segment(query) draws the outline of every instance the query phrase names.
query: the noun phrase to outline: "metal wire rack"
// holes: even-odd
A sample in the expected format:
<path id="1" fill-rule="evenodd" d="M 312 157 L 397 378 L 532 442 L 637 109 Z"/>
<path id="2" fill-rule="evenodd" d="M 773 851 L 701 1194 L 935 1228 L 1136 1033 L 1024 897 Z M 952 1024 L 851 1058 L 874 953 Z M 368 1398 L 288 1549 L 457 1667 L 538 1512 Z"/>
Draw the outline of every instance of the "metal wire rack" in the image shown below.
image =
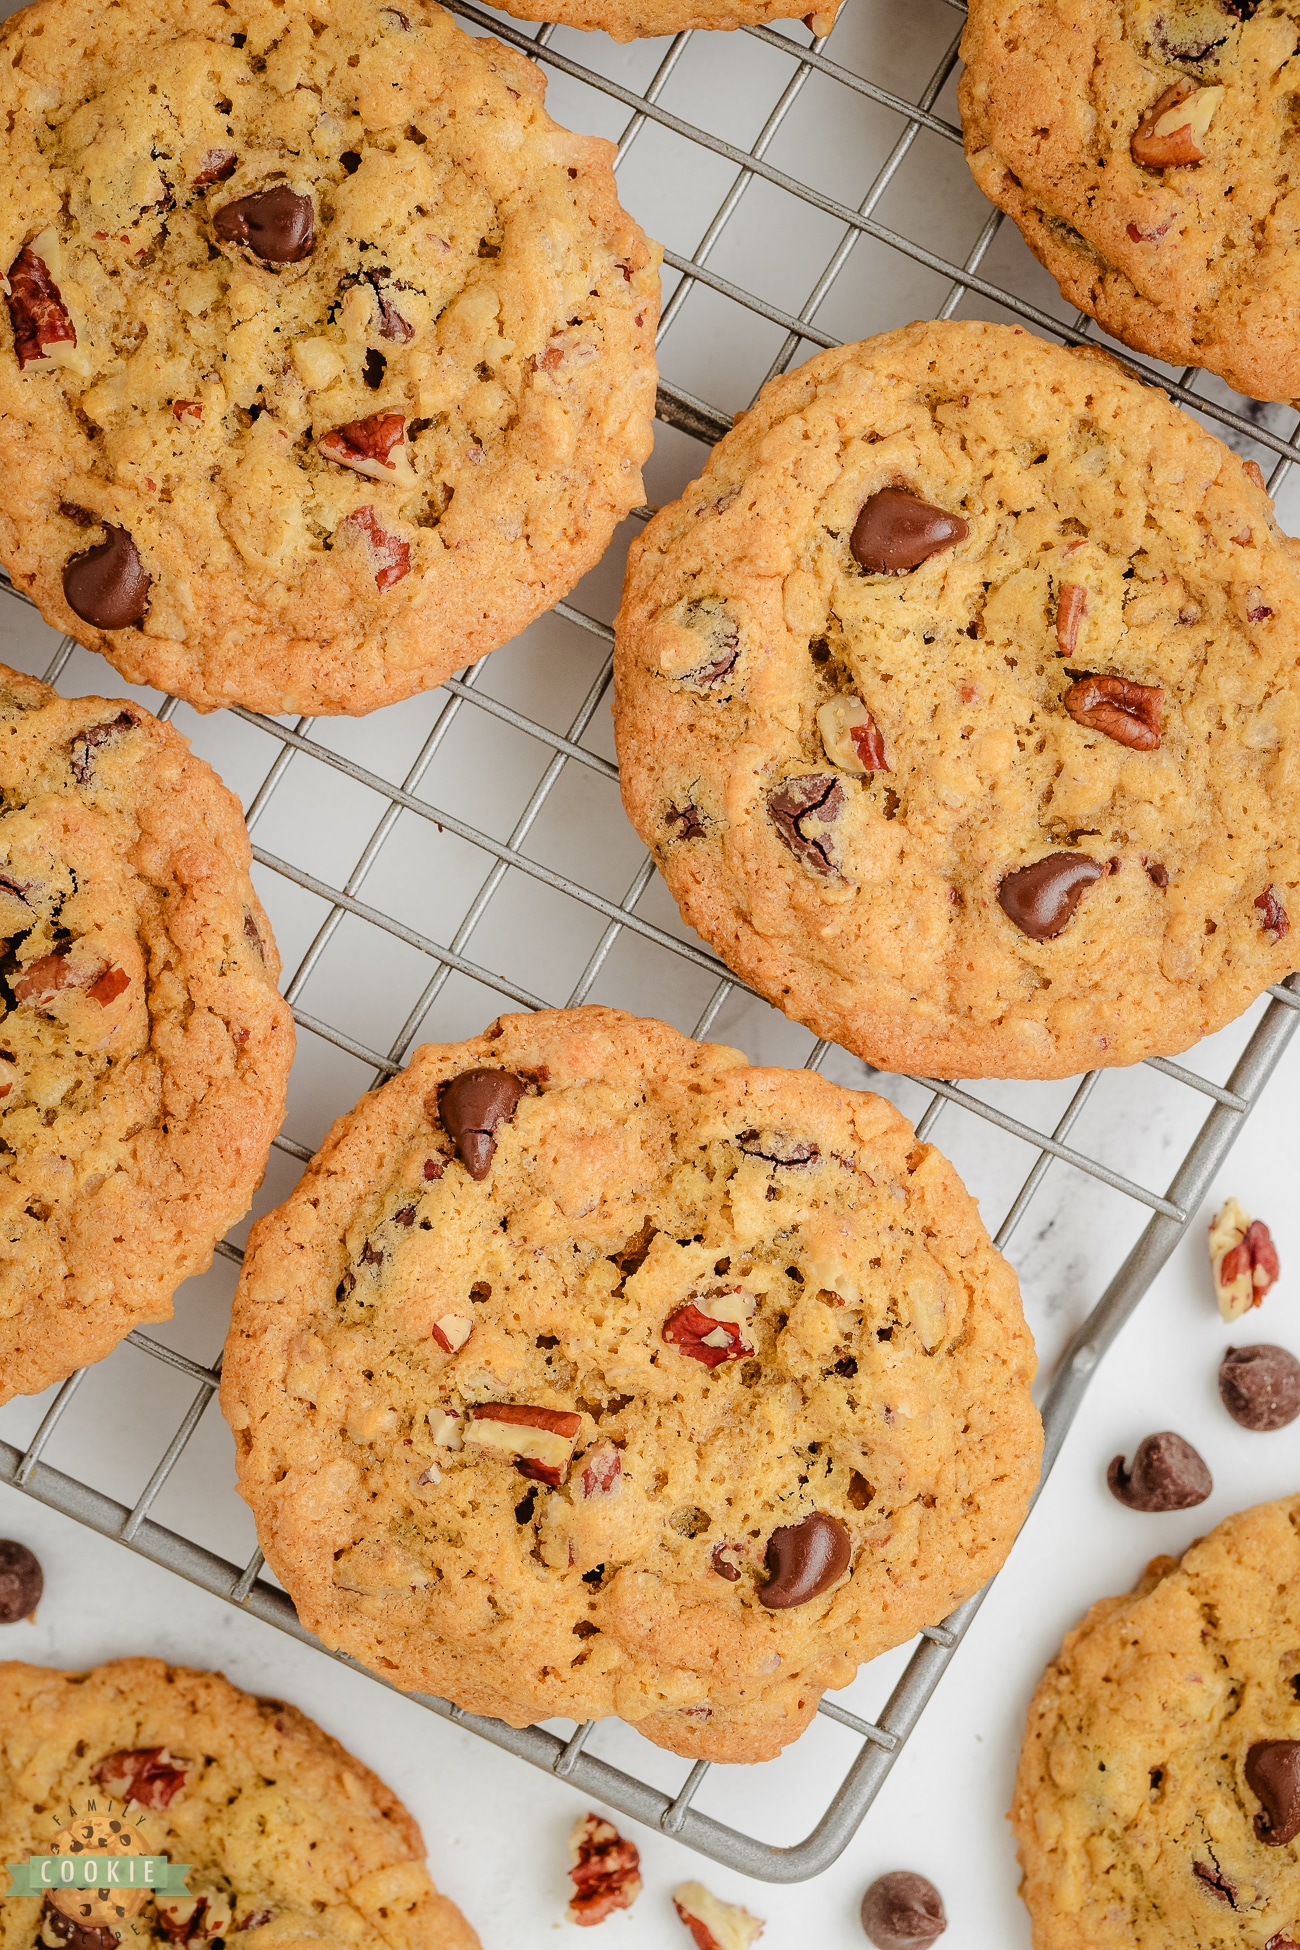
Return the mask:
<path id="1" fill-rule="evenodd" d="M 285 990 L 302 1034 L 289 1120 L 316 1128 L 403 1064 L 418 1036 L 456 1037 L 481 1027 L 504 999 L 526 1008 L 598 998 L 668 1015 L 701 1037 L 741 1007 L 751 1028 L 768 1015 L 678 923 L 616 809 L 616 767 L 601 749 L 613 638 L 595 585 L 590 602 L 562 603 L 544 624 L 547 679 L 518 702 L 497 679 L 506 651 L 411 705 L 366 721 L 276 722 L 242 710 L 186 725 L 201 750 L 213 724 L 224 726 L 219 768 L 242 787 L 264 896 L 293 971 Z M 795 24 L 618 48 L 601 37 L 527 27 L 462 0 L 447 0 L 471 31 L 490 31 L 546 65 L 559 119 L 615 135 L 624 202 L 668 240 L 658 417 L 689 443 L 678 455 L 682 480 L 762 382 L 808 353 L 919 313 L 1009 316 L 1068 343 L 1097 335 L 1086 318 L 1066 314 L 1044 276 L 967 183 L 950 97 L 963 14 L 957 0 L 850 0 L 833 53 Z M 1036 1085 L 983 1094 L 949 1081 L 877 1078 L 891 1094 L 924 1091 L 917 1133 L 926 1138 L 942 1113 L 976 1119 L 1034 1152 L 1027 1175 L 1016 1170 L 995 1239 L 1005 1249 L 1058 1162 L 1150 1218 L 1065 1352 L 1045 1401 L 1046 1477 L 1095 1366 L 1175 1246 L 1298 1024 L 1300 976 L 1274 989 L 1225 1084 L 1166 1060 L 1124 1074 L 1130 1094 L 1148 1088 L 1152 1070 L 1209 1111 L 1162 1193 L 1070 1140 L 1100 1079 L 1085 1075 L 1045 1130 Z M 982 1592 L 922 1636 L 884 1708 L 871 1720 L 828 1698 L 819 1709 L 858 1745 L 826 1808 L 802 1842 L 780 1847 L 696 1807 L 709 1766 L 698 1762 L 671 1793 L 593 1752 L 594 1727 L 512 1729 L 424 1695 L 412 1700 L 710 1857 L 757 1878 L 792 1883 L 826 1869 L 855 1833 L 979 1607 Z M 49 1460 L 74 1423 L 89 1369 L 62 1384 L 25 1442 L 0 1441 L 0 1478 L 281 1629 L 314 1644 L 256 1554 L 242 1565 L 153 1515 L 210 1408 L 220 1368 L 140 1330 L 127 1340 L 156 1385 L 159 1363 L 194 1385 L 194 1395 L 130 1504 Z M 1192 369 L 1177 375 L 1131 360 L 1244 454 L 1268 459 L 1276 498 L 1300 454 L 1294 413 L 1239 400 Z M 299 826 L 280 849 L 267 844 L 286 806 L 336 804 L 338 873 L 325 872 Z M 43 674 L 73 690 L 104 686 L 107 677 L 65 638 Z M 511 817 L 484 817 L 474 784 L 485 764 L 512 779 Z M 270 1201 L 313 1149 L 286 1133 L 276 1138 Z M 614 862 L 583 857 L 571 837 L 595 823 L 617 834 Z M 557 655 L 587 680 L 563 712 L 550 692 Z M 355 1032 L 361 1020 L 392 1018 L 384 1049 Z M 356 982 L 357 952 L 394 977 Z M 452 892 L 410 878 L 439 861 Z M 843 1057 L 819 1041 L 805 1058 L 812 1068 Z M 733 139 L 683 111 L 698 102 Z M 730 399 L 701 397 L 701 371 Z M 662 182 L 677 202 L 654 219 Z M 227 1239 L 217 1252 L 237 1266 L 240 1247 Z M 730 241 L 748 226 L 748 256 Z M 568 793 L 569 823 L 551 818 Z"/>

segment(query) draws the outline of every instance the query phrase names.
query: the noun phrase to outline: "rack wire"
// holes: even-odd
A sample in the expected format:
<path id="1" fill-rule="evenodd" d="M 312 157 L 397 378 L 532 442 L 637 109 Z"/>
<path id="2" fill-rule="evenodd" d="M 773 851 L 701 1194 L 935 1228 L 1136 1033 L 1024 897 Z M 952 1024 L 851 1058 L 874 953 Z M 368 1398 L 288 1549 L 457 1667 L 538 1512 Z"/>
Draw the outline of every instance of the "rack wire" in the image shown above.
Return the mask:
<path id="1" fill-rule="evenodd" d="M 290 1112 L 316 1122 L 351 1105 L 362 1073 L 379 1082 L 402 1066 L 419 1036 L 467 1034 L 506 1001 L 528 1008 L 600 998 L 638 1009 L 659 983 L 681 1025 L 702 1037 L 737 1007 L 764 1010 L 673 917 L 644 853 L 616 885 L 608 862 L 575 866 L 550 815 L 575 781 L 602 823 L 617 822 L 615 765 L 603 750 L 613 633 L 596 608 L 561 602 L 546 627 L 588 682 L 561 725 L 550 702 L 523 707 L 493 687 L 505 651 L 400 712 L 407 760 L 345 721 L 274 721 L 240 709 L 224 715 L 230 750 L 247 777 L 245 804 L 264 895 L 280 940 L 299 944 L 287 988 L 311 1088 Z M 470 30 L 490 32 L 540 61 L 569 94 L 551 108 L 574 125 L 609 129 L 628 206 L 662 173 L 665 149 L 701 188 L 677 226 L 696 220 L 694 247 L 667 246 L 658 418 L 690 443 L 713 442 L 731 425 L 731 410 L 687 384 L 711 343 L 743 406 L 759 384 L 817 348 L 839 344 L 835 307 L 844 276 L 869 252 L 857 286 L 885 296 L 852 335 L 885 325 L 894 284 L 909 304 L 928 278 L 934 316 L 1006 316 L 1069 344 L 1100 336 L 1084 316 L 1066 314 L 999 215 L 974 202 L 974 234 L 960 259 L 918 234 L 968 189 L 950 100 L 963 16 L 958 0 L 855 0 L 857 41 L 842 21 L 835 55 L 795 23 L 618 49 L 601 37 L 528 27 L 463 0 L 447 2 Z M 1208 1111 L 1163 1192 L 1072 1141 L 1101 1077 L 1088 1074 L 1045 1129 L 1029 1086 L 985 1096 L 952 1080 L 875 1078 L 892 1095 L 923 1089 L 917 1134 L 929 1137 L 941 1115 L 979 1120 L 1034 1152 L 1027 1175 L 1016 1172 L 995 1239 L 1006 1250 L 1055 1164 L 1109 1189 L 1146 1218 L 1144 1229 L 1062 1356 L 1045 1401 L 1045 1480 L 1096 1365 L 1174 1248 L 1298 1025 L 1300 976 L 1274 988 L 1226 1083 L 1162 1059 L 1124 1074 L 1131 1098 L 1155 1072 Z M 885 1707 L 872 1720 L 827 1697 L 819 1712 L 858 1742 L 842 1779 L 804 1840 L 780 1847 L 695 1806 L 710 1767 L 697 1762 L 671 1793 L 592 1751 L 593 1727 L 512 1729 L 428 1696 L 407 1697 L 592 1796 L 755 1878 L 793 1883 L 826 1869 L 856 1832 L 979 1607 L 983 1592 L 922 1635 Z M 61 1384 L 26 1442 L 0 1441 L 0 1479 L 313 1645 L 257 1553 L 242 1565 L 157 1518 L 156 1507 L 210 1409 L 220 1369 L 138 1329 L 126 1345 L 195 1386 L 191 1400 L 130 1504 L 55 1464 L 48 1453 L 74 1424 L 89 1369 Z M 1268 459 L 1276 498 L 1300 455 L 1293 413 L 1236 399 L 1192 368 L 1176 375 L 1125 352 L 1136 370 L 1208 422 L 1243 455 Z M 346 874 L 324 875 L 306 847 L 266 844 L 281 808 L 324 791 L 378 814 Z M 354 966 L 358 940 L 365 954 L 397 958 L 406 985 L 395 1031 L 381 1049 L 359 1033 L 335 964 Z M 454 843 L 458 892 L 439 940 L 389 857 L 447 858 Z M 870 119 L 871 140 L 817 182 L 778 161 L 802 113 L 802 154 L 826 160 L 810 130 Z M 493 831 L 462 780 L 488 754 L 532 774 L 504 831 Z M 718 120 L 749 121 L 743 145 L 672 106 L 709 93 L 707 77 L 739 72 L 743 114 L 714 94 Z M 779 301 L 795 246 L 791 224 L 823 248 L 796 310 Z M 895 29 L 910 56 L 930 46 L 923 74 L 908 94 L 869 73 L 879 59 L 892 72 Z M 761 240 L 752 276 L 727 275 L 729 240 L 746 221 Z M 537 993 L 535 917 L 544 907 L 568 954 L 540 958 L 550 992 Z M 280 1188 L 313 1147 L 284 1132 L 275 1141 Z M 67 686 L 76 645 L 64 638 L 44 675 Z M 849 1060 L 817 1041 L 805 1058 L 811 1068 Z M 901 230 L 882 213 L 909 200 L 919 221 Z M 237 1267 L 241 1249 L 227 1238 L 217 1252 Z M 791 249 L 761 248 L 766 230 Z M 852 176 L 856 202 L 833 187 Z M 636 182 L 635 160 L 658 142 Z M 164 718 L 177 701 L 150 699 Z"/>

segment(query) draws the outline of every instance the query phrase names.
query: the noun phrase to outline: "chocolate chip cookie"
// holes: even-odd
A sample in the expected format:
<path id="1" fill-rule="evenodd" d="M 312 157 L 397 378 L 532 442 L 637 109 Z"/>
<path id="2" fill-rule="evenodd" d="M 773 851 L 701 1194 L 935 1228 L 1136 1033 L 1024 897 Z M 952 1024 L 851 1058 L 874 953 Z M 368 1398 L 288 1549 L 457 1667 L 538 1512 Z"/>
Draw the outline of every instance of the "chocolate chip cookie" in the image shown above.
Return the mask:
<path id="1" fill-rule="evenodd" d="M 1294 134 L 1290 114 L 1300 30 L 1298 0 L 999 0 L 970 0 L 959 95 L 968 161 L 980 189 L 1015 222 L 1068 299 L 1124 341 L 1173 364 L 1206 366 L 1247 396 L 1289 401 L 1300 395 L 1300 270 L 1291 229 Z"/>
<path id="2" fill-rule="evenodd" d="M 624 802 L 687 919 L 743 978 L 793 1017 L 883 1067 L 948 1076 L 1054 1077 L 1183 1049 L 1232 1018 L 1297 963 L 1291 916 L 1300 916 L 1300 834 L 1294 814 L 1300 749 L 1300 568 L 1255 470 L 1103 352 L 1060 350 L 1006 326 L 931 322 L 821 355 L 767 387 L 680 500 L 657 515 L 633 547 L 618 627 L 615 710 Z"/>
<path id="3" fill-rule="evenodd" d="M 634 38 L 671 35 L 686 29 L 721 30 L 801 18 L 816 37 L 830 34 L 843 0 L 832 0 L 811 12 L 801 12 L 808 0 L 532 0 L 511 0 L 505 11 L 523 19 L 538 20 L 544 18 L 581 29 L 603 29 L 616 41 L 625 42 Z"/>
<path id="4" fill-rule="evenodd" d="M 430 1883 L 419 1827 L 389 1788 L 294 1706 L 238 1691 L 221 1676 L 141 1658 L 114 1661 L 87 1672 L 65 1672 L 17 1662 L 0 1664 L 0 1836 L 7 1863 L 72 1852 L 151 1854 L 191 1866 L 181 1888 L 159 1892 L 61 1888 L 55 1896 L 11 1895 L 0 1910 L 5 1950 L 116 1950 L 117 1944 L 218 1950 L 235 1936 L 251 1950 L 280 1950 L 310 1942 L 340 1950 L 477 1950 L 478 1938 L 456 1908 Z"/>
<path id="5" fill-rule="evenodd" d="M 603 1007 L 504 1017 L 471 1043 L 422 1047 L 406 1070 L 339 1121 L 289 1201 L 253 1228 L 226 1351 L 222 1398 L 263 1549 L 311 1629 L 394 1681 L 508 1720 L 619 1715 L 674 1752 L 732 1761 L 769 1758 L 805 1726 L 824 1687 L 847 1685 L 860 1662 L 938 1620 L 993 1573 L 1010 1547 L 1038 1473 L 1041 1428 L 1028 1391 L 1035 1363 L 1014 1280 L 951 1168 L 885 1101 L 800 1072 L 750 1067 L 739 1053 Z"/>
<path id="6" fill-rule="evenodd" d="M 0 666 L 0 1200 L 0 1401 L 41 1389 L 108 1353 L 135 1324 L 170 1317 L 174 1288 L 210 1263 L 215 1243 L 251 1202 L 281 1118 L 293 1045 L 292 1019 L 275 986 L 280 966 L 269 924 L 250 882 L 250 845 L 238 803 L 177 732 L 137 705 L 95 697 L 68 700 L 34 680 Z"/>
<path id="7" fill-rule="evenodd" d="M 566 133 L 545 114 L 539 69 L 493 41 L 467 37 L 432 0 L 387 7 L 372 0 L 127 0 L 106 10 L 86 0 L 36 0 L 0 28 L 0 268 L 7 268 L 8 334 L 0 324 L 0 558 L 50 621 L 108 656 L 123 674 L 209 709 L 235 702 L 264 712 L 363 712 L 430 687 L 508 639 L 562 597 L 603 552 L 616 522 L 643 498 L 639 467 L 651 448 L 659 255 L 617 203 L 608 142 Z"/>
<path id="8" fill-rule="evenodd" d="M 1230 1517 L 1178 1559 L 1157 1557 L 1132 1594 L 1096 1603 L 1045 1674 L 1031 1704 L 1011 1811 L 1037 1950 L 1293 1950 L 1300 1937 L 1300 1512 L 1300 1498 L 1289 1498 Z"/>

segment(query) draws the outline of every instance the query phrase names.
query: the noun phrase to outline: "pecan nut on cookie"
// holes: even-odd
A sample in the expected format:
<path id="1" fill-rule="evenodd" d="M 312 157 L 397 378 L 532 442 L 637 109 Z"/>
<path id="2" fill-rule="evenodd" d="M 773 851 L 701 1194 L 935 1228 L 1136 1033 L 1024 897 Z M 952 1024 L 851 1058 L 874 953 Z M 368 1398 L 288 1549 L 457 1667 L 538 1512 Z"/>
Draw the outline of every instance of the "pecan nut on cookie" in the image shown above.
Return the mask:
<path id="1" fill-rule="evenodd" d="M 959 92 L 967 158 L 980 189 L 1012 218 L 1067 297 L 1123 341 L 1173 364 L 1206 366 L 1249 397 L 1290 401 L 1300 394 L 1300 271 L 1290 229 L 1294 141 L 1290 112 L 1300 31 L 1300 3 L 1289 0 L 972 0 L 961 52 L 966 65 Z"/>
<path id="2" fill-rule="evenodd" d="M 1014 1281 L 952 1169 L 886 1102 L 805 1073 L 750 1066 L 739 1053 L 609 1009 L 506 1016 L 473 1042 L 422 1047 L 407 1069 L 338 1122 L 290 1200 L 254 1228 L 226 1351 L 221 1405 L 235 1433 L 239 1480 L 267 1556 L 311 1629 L 392 1680 L 517 1724 L 542 1716 L 620 1716 L 673 1752 L 727 1760 L 768 1758 L 804 1728 L 824 1688 L 848 1684 L 859 1663 L 941 1618 L 1003 1561 L 1037 1478 L 1042 1431 L 1028 1391 L 1035 1361 Z"/>
<path id="3" fill-rule="evenodd" d="M 1178 1558 L 1157 1557 L 1131 1595 L 1102 1599 L 1067 1637 L 1031 1702 L 1011 1813 L 1037 1950 L 1291 1950 L 1300 1940 L 1300 1700 L 1300 1498 L 1292 1497 L 1230 1517 Z"/>
<path id="4" fill-rule="evenodd" d="M 0 1126 L 5 1221 L 0 1249 L 0 1401 L 38 1391 L 108 1353 L 135 1324 L 170 1317 L 174 1288 L 209 1264 L 218 1238 L 248 1210 L 282 1116 L 293 1047 L 293 1021 L 275 986 L 280 966 L 269 924 L 250 882 L 250 844 L 238 802 L 174 729 L 135 704 L 98 698 L 64 699 L 43 684 L 0 666 Z"/>
<path id="5" fill-rule="evenodd" d="M 477 1950 L 478 1938 L 456 1908 L 430 1883 L 419 1827 L 388 1787 L 296 1708 L 277 1699 L 251 1697 L 217 1675 L 129 1657 L 80 1673 L 15 1662 L 0 1664 L 0 1837 L 9 1864 L 69 1853 L 141 1854 L 189 1868 L 173 1888 L 115 1887 L 57 1888 L 53 1895 L 10 1893 L 3 1905 L 5 1950 L 219 1949 L 228 1942 L 274 1950 L 310 1944 L 329 1950 Z"/>
<path id="6" fill-rule="evenodd" d="M 686 917 L 736 972 L 792 1017 L 883 1067 L 937 1075 L 1054 1077 L 1181 1050 L 1231 1019 L 1296 965 L 1300 886 L 1300 566 L 1255 470 L 1103 352 L 1061 350 L 1005 326 L 933 322 L 823 354 L 772 384 L 715 450 L 702 476 L 634 542 L 617 630 L 615 719 L 624 803 Z"/>
<path id="7" fill-rule="evenodd" d="M 617 521 L 642 499 L 640 465 L 651 449 L 659 254 L 617 203 L 610 143 L 565 132 L 545 114 L 540 70 L 494 41 L 466 36 L 432 0 L 387 7 L 376 0 L 128 0 L 107 10 L 83 0 L 35 0 L 0 29 L 0 251 L 8 318 L 0 314 L 0 559 L 50 622 L 107 655 L 122 673 L 210 709 L 233 702 L 264 711 L 363 712 L 430 687 L 511 637 L 563 596 L 601 554 Z"/>

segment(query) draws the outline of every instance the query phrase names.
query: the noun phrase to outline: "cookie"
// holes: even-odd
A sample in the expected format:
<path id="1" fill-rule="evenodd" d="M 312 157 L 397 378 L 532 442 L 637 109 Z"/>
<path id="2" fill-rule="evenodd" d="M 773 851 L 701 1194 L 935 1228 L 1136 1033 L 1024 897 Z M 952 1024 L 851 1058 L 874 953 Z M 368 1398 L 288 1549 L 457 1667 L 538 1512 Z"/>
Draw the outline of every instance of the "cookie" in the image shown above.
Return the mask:
<path id="1" fill-rule="evenodd" d="M 1233 1515 L 1177 1559 L 1157 1557 L 1131 1595 L 1099 1601 L 1067 1639 L 1032 1700 L 1011 1813 L 1037 1950 L 1291 1950 L 1300 1937 L 1300 1498 L 1290 1498 Z"/>
<path id="2" fill-rule="evenodd" d="M 1171 364 L 1204 366 L 1253 399 L 1290 401 L 1300 394 L 1300 271 L 1288 226 L 1292 142 L 1288 112 L 1300 35 L 1300 6 L 1293 0 L 971 0 L 961 51 L 966 65 L 958 94 L 968 162 L 983 193 L 1010 216 L 1068 299 L 1123 341 Z"/>
<path id="3" fill-rule="evenodd" d="M 824 1687 L 847 1685 L 860 1663 L 943 1617 L 1002 1563 L 1038 1475 L 1041 1431 L 1028 1391 L 1035 1362 L 1015 1283 L 954 1171 L 886 1102 L 805 1073 L 750 1066 L 736 1050 L 693 1042 L 665 1025 L 594 1007 L 504 1017 L 473 1042 L 422 1047 L 406 1070 L 339 1121 L 288 1202 L 253 1228 L 226 1351 L 221 1398 L 263 1550 L 311 1629 L 390 1679 L 509 1721 L 618 1715 L 673 1752 L 727 1761 L 767 1758 L 804 1728 Z"/>
<path id="4" fill-rule="evenodd" d="M 625 806 L 688 921 L 741 977 L 792 1017 L 884 1068 L 947 1076 L 1057 1077 L 1183 1049 L 1232 1018 L 1297 963 L 1289 916 L 1300 916 L 1300 843 L 1294 814 L 1300 749 L 1300 568 L 1253 470 L 1104 352 L 1060 350 L 1006 326 L 930 322 L 820 355 L 769 385 L 678 502 L 660 512 L 633 546 L 617 631 L 615 719 Z"/>
<path id="5" fill-rule="evenodd" d="M 546 0 L 546 18 L 575 28 L 607 31 L 615 41 L 626 42 L 635 38 L 671 35 L 686 29 L 727 30 L 784 20 L 801 19 L 816 37 L 829 36 L 843 0 L 833 0 L 811 13 L 798 12 L 807 0 Z M 504 10 L 522 19 L 543 19 L 537 8 L 515 0 Z"/>
<path id="6" fill-rule="evenodd" d="M 170 1317 L 174 1288 L 210 1263 L 216 1240 L 247 1211 L 281 1120 L 293 1047 L 292 1018 L 275 985 L 280 965 L 269 925 L 249 879 L 250 845 L 238 803 L 171 725 L 122 700 L 64 699 L 41 683 L 0 666 L 0 1013 L 0 1127 L 4 1221 L 0 1257 L 0 1400 L 38 1391 L 108 1353 L 133 1326 Z"/>
<path id="7" fill-rule="evenodd" d="M 50 622 L 107 655 L 124 675 L 208 709 L 235 703 L 266 712 L 361 713 L 429 688 L 510 638 L 562 597 L 603 552 L 616 522 L 643 498 L 639 466 L 651 449 L 659 254 L 617 204 L 610 143 L 565 132 L 546 116 L 539 69 L 494 41 L 466 36 L 432 0 L 387 7 L 365 0 L 128 0 L 107 10 L 87 0 L 36 0 L 0 29 L 0 265 L 9 269 L 9 333 L 0 324 L 0 558 Z"/>
<path id="8" fill-rule="evenodd" d="M 0 1830 L 7 1863 L 83 1849 L 114 1854 L 140 1852 L 190 1866 L 181 1887 L 158 1893 L 60 1889 L 55 1898 L 13 1894 L 0 1905 L 0 1947 L 11 1950 L 114 1950 L 117 1943 L 216 1949 L 234 1936 L 251 1950 L 318 1944 L 341 1950 L 477 1950 L 478 1938 L 459 1912 L 430 1882 L 419 1827 L 389 1788 L 296 1708 L 276 1699 L 251 1697 L 217 1675 L 141 1658 L 116 1660 L 86 1672 L 65 1672 L 17 1662 L 0 1664 Z"/>

